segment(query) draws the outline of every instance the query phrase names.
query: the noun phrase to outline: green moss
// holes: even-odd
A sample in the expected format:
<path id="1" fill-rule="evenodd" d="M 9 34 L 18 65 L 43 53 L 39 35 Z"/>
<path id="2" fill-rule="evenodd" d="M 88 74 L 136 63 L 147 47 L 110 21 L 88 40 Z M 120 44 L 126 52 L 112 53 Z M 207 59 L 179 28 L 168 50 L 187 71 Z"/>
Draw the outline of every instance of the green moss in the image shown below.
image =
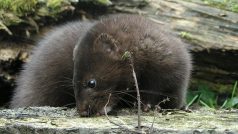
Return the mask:
<path id="1" fill-rule="evenodd" d="M 183 38 L 187 39 L 191 39 L 192 37 L 190 33 L 183 31 L 184 32 L 180 32 L 180 36 Z"/>
<path id="2" fill-rule="evenodd" d="M 238 12 L 238 1 L 236 0 L 202 0 L 204 3 L 209 5 L 215 7 L 222 9 L 231 11 L 236 12 Z"/>
<path id="3" fill-rule="evenodd" d="M 42 0 L 44 1 L 36 0 L 0 0 L 0 30 L 4 30 L 5 31 L 10 35 L 12 35 L 12 33 L 8 28 L 8 26 L 17 25 L 21 23 L 23 23 L 31 25 L 32 21 L 36 21 L 39 17 L 40 16 L 45 16 L 53 18 L 57 18 L 61 12 L 72 9 L 68 6 L 71 6 L 71 3 L 67 0 Z"/>
<path id="4" fill-rule="evenodd" d="M 0 118 L 0 127 L 3 126 L 4 126 L 8 123 L 10 122 L 10 121 L 4 118 Z"/>
<path id="5" fill-rule="evenodd" d="M 20 16 L 24 15 L 25 13 L 29 13 L 34 12 L 35 6 L 36 8 L 37 1 L 35 0 L 3 0 L 1 1 L 0 2 L 0 8 L 4 9 L 5 11 L 12 12 L 15 14 L 19 15 Z"/>
<path id="6" fill-rule="evenodd" d="M 54 18 L 57 18 L 61 12 L 66 11 L 64 10 L 71 6 L 71 3 L 69 1 L 63 0 L 48 0 L 46 4 L 46 7 L 42 7 L 42 8 L 38 10 L 42 12 L 43 10 L 45 14 L 44 16 L 50 16 Z"/>
<path id="7" fill-rule="evenodd" d="M 11 0 L 1 0 L 0 3 L 0 9 L 10 9 L 11 5 Z"/>
<path id="8" fill-rule="evenodd" d="M 97 2 L 103 5 L 111 5 L 113 3 L 109 0 L 97 0 Z"/>
<path id="9" fill-rule="evenodd" d="M 56 20 L 61 17 L 62 13 L 68 12 L 74 10 L 75 8 L 74 6 L 78 4 L 79 3 L 87 2 L 93 5 L 93 6 L 102 5 L 106 6 L 112 4 L 110 0 L 78 0 L 80 1 L 74 0 L 0 0 L 0 30 L 4 30 L 6 32 L 10 35 L 15 34 L 10 31 L 8 27 L 13 25 L 17 25 L 21 23 L 24 23 L 31 26 L 36 27 L 38 21 L 40 21 L 46 17 L 47 17 L 48 20 L 50 18 Z M 35 31 L 38 31 L 37 27 Z"/>
<path id="10" fill-rule="evenodd" d="M 51 0 L 47 1 L 47 7 L 52 8 L 52 9 L 59 8 L 64 1 L 65 0 Z"/>
<path id="11" fill-rule="evenodd" d="M 234 12 L 238 12 L 238 3 L 233 5 L 232 4 L 231 10 Z"/>
<path id="12" fill-rule="evenodd" d="M 8 26 L 9 25 L 15 25 L 20 23 L 24 21 L 23 20 L 19 18 L 19 17 L 12 13 L 8 12 L 7 13 L 2 11 L 1 9 L 0 11 L 0 15 L 1 21 L 4 25 Z"/>

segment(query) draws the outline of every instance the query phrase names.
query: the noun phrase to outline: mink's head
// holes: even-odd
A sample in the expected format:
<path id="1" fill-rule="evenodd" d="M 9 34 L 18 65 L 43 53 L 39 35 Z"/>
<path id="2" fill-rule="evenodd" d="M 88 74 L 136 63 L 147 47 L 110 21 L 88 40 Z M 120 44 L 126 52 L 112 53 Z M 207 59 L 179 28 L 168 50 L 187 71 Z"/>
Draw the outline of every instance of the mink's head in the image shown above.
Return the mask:
<path id="1" fill-rule="evenodd" d="M 130 88 L 132 76 L 129 61 L 122 59 L 123 53 L 121 47 L 120 42 L 114 39 L 110 34 L 106 33 L 95 33 L 89 32 L 83 39 L 75 48 L 74 53 L 74 88 L 77 110 L 81 116 L 85 116 L 98 115 L 105 114 L 104 108 L 107 103 L 106 111 L 109 112 L 119 101 L 122 95 L 121 91 L 125 91 L 126 89 Z M 110 99 L 108 98 L 111 93 Z M 107 104 L 108 100 L 110 102 Z"/>

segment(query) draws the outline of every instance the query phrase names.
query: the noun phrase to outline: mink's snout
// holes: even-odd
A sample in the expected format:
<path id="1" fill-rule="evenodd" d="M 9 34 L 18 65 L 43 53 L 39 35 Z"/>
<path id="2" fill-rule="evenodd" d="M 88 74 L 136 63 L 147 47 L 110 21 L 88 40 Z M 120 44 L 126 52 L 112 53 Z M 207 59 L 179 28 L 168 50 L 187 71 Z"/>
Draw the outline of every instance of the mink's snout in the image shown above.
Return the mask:
<path id="1" fill-rule="evenodd" d="M 112 107 L 111 109 L 111 106 L 108 106 L 104 108 L 105 107 L 101 107 L 100 109 L 91 108 L 91 106 L 89 105 L 85 107 L 83 106 L 80 107 L 80 105 L 77 109 L 78 112 L 81 117 L 85 117 L 96 116 L 105 115 L 105 111 L 107 113 L 111 111 Z"/>
<path id="2" fill-rule="evenodd" d="M 77 109 L 80 116 L 85 117 L 91 116 L 93 114 L 91 109 L 90 105 L 86 107 L 82 107 L 82 106 Z"/>
<path id="3" fill-rule="evenodd" d="M 107 113 L 111 111 L 112 110 L 113 102 L 112 102 L 107 105 L 106 106 L 107 102 L 106 98 L 101 96 L 96 96 L 98 97 L 93 97 L 86 100 L 81 100 L 81 101 L 79 100 L 77 104 L 77 110 L 80 116 L 85 117 L 94 116 L 105 115 L 105 111 Z M 111 101 L 113 101 L 112 99 Z"/>
<path id="4" fill-rule="evenodd" d="M 83 117 L 88 117 L 98 115 L 102 115 L 98 113 L 100 112 L 96 112 L 99 111 L 89 105 L 83 106 L 82 105 L 78 107 L 77 110 L 80 116 Z"/>

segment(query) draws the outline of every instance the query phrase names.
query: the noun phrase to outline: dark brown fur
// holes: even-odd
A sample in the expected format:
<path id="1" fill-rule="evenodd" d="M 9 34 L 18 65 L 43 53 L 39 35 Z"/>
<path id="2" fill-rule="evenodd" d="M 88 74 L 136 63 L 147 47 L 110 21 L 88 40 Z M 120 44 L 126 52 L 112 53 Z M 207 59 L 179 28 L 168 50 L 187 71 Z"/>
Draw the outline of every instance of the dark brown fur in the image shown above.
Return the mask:
<path id="1" fill-rule="evenodd" d="M 109 93 L 113 93 L 108 108 L 109 111 L 114 106 L 128 93 L 135 91 L 131 68 L 128 61 L 121 58 L 126 51 L 131 52 L 140 89 L 142 92 L 142 103 L 155 105 L 168 96 L 171 100 L 162 105 L 163 108 L 179 108 L 185 104 L 186 91 L 191 71 L 191 61 L 189 53 L 182 42 L 163 30 L 159 25 L 142 17 L 131 15 L 115 15 L 92 24 L 72 23 L 57 29 L 53 32 L 41 42 L 39 47 L 35 49 L 32 59 L 26 66 L 18 81 L 18 85 L 10 107 L 35 106 L 49 105 L 52 106 L 63 106 L 73 102 L 74 97 L 67 94 L 68 93 L 75 96 L 76 104 L 80 114 L 84 116 L 86 115 L 99 113 L 103 114 L 103 108 L 107 101 Z M 96 79 L 96 88 L 87 87 L 88 80 Z M 73 77 L 74 90 L 71 83 Z"/>

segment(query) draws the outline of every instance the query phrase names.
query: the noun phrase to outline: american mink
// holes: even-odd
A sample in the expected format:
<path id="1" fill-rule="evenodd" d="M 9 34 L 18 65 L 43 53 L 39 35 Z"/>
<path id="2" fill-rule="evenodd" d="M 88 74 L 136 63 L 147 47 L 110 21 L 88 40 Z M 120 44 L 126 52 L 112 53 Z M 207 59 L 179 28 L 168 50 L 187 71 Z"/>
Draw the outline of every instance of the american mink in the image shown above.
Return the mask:
<path id="1" fill-rule="evenodd" d="M 130 103 L 128 98 L 132 96 L 129 94 L 135 90 L 131 67 L 129 61 L 122 58 L 125 52 L 130 52 L 133 60 L 141 94 L 143 104 L 155 105 L 161 102 L 164 98 L 169 97 L 171 100 L 161 105 L 162 108 L 181 108 L 185 103 L 186 92 L 191 70 L 191 57 L 184 43 L 166 31 L 167 27 L 162 27 L 158 24 L 141 16 L 133 15 L 114 15 L 95 22 L 72 22 L 55 29 L 45 36 L 45 37 L 34 50 L 30 62 L 25 65 L 23 70 L 19 77 L 16 90 L 11 102 L 11 108 L 30 106 L 64 106 L 76 102 L 77 109 L 80 115 L 85 116 L 104 113 L 103 109 L 108 99 L 109 94 L 112 94 L 107 109 L 108 112 L 122 101 Z"/>

